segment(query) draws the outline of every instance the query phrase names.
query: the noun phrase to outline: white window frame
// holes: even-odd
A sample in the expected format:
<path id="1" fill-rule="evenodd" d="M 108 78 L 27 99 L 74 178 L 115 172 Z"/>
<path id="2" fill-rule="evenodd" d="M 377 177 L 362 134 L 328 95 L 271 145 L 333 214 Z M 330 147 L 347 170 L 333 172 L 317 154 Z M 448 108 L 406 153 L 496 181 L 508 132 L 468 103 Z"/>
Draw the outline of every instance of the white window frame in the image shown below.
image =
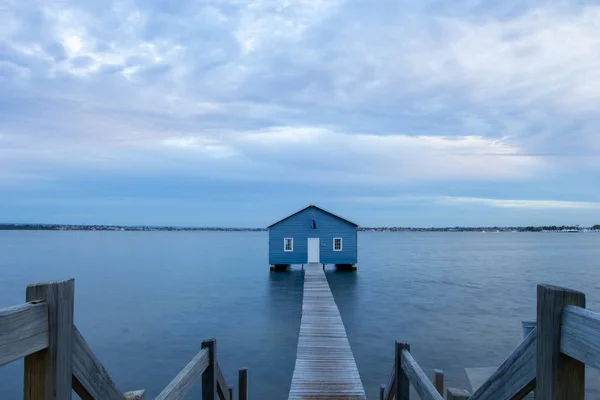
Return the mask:
<path id="1" fill-rule="evenodd" d="M 293 252 L 293 238 L 284 238 L 284 252 Z M 287 245 L 288 239 L 290 243 L 290 249 L 287 249 L 286 243 Z"/>
<path id="2" fill-rule="evenodd" d="M 333 251 L 335 251 L 339 252 L 343 251 L 343 241 L 341 237 L 334 237 L 333 240 Z M 336 249 L 336 240 L 338 240 L 338 238 L 340 242 L 340 246 L 339 249 Z"/>

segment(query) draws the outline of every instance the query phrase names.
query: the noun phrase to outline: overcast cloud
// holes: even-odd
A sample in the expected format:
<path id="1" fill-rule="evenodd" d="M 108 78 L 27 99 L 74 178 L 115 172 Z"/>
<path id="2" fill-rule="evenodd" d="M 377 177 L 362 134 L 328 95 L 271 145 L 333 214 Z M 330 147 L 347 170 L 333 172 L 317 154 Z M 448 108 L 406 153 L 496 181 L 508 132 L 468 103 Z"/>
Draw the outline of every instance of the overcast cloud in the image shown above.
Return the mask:
<path id="1" fill-rule="evenodd" d="M 0 0 L 0 221 L 180 225 L 261 226 L 312 201 L 366 225 L 500 225 L 600 223 L 600 5 L 594 2 L 523 1 L 388 1 L 326 0 L 83 1 L 77 2 Z"/>

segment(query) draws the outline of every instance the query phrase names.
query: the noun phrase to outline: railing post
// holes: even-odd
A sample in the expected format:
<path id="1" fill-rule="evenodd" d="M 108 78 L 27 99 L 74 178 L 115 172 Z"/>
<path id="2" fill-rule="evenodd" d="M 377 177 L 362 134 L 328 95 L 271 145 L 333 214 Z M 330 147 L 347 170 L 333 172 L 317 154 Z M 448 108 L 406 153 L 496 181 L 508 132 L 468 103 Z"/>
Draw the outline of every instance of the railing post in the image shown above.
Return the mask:
<path id="1" fill-rule="evenodd" d="M 74 280 L 70 279 L 66 281 L 43 283 L 28 286 L 26 290 L 26 302 L 44 300 L 48 305 L 49 348 L 25 357 L 24 368 L 24 400 L 45 399 L 52 400 L 70 400 L 72 395 L 72 364 L 73 342 Z"/>
<path id="2" fill-rule="evenodd" d="M 238 400 L 247 400 L 248 398 L 248 370 L 245 368 L 239 370 L 238 379 Z"/>
<path id="3" fill-rule="evenodd" d="M 560 350 L 562 313 L 565 306 L 570 305 L 581 307 L 585 307 L 585 295 L 577 291 L 549 285 L 538 285 L 537 290 L 537 344 L 536 367 L 536 381 L 535 400 L 583 400 L 585 389 L 585 364 L 564 354 Z"/>
<path id="4" fill-rule="evenodd" d="M 213 339 L 202 341 L 202 348 L 207 348 L 209 351 L 209 364 L 207 368 L 202 375 L 202 400 L 215 400 L 217 388 L 216 377 L 216 341 L 217 340 Z"/>
<path id="5" fill-rule="evenodd" d="M 402 351 L 405 350 L 410 351 L 410 345 L 406 343 L 402 343 L 396 342 L 395 361 L 396 375 L 395 400 L 409 400 L 410 390 L 410 383 L 408 378 L 404 372 L 402 368 Z"/>
<path id="6" fill-rule="evenodd" d="M 442 370 L 436 369 L 434 371 L 434 385 L 438 392 L 443 398 L 444 395 L 444 373 Z"/>
<path id="7" fill-rule="evenodd" d="M 234 399 L 234 387 L 233 385 L 229 385 L 228 389 L 229 395 L 229 399 L 232 400 Z"/>
<path id="8" fill-rule="evenodd" d="M 384 400 L 385 391 L 386 389 L 386 385 L 382 384 L 380 386 L 380 394 L 379 396 L 380 400 Z"/>

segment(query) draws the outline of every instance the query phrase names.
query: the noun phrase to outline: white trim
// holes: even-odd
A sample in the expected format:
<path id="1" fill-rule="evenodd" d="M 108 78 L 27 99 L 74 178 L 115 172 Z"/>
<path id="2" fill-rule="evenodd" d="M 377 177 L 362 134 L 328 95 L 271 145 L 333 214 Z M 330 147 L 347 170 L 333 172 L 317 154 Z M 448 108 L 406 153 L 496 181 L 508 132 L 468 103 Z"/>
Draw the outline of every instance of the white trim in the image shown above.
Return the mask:
<path id="1" fill-rule="evenodd" d="M 336 252 L 343 251 L 343 241 L 341 237 L 334 237 L 333 240 L 333 251 L 338 251 Z M 339 238 L 339 242 L 340 246 L 339 249 L 336 249 L 336 240 L 338 240 Z"/>
<path id="2" fill-rule="evenodd" d="M 284 238 L 284 252 L 293 252 L 293 238 Z M 287 249 L 286 245 L 288 241 L 289 239 L 290 245 L 290 249 Z"/>

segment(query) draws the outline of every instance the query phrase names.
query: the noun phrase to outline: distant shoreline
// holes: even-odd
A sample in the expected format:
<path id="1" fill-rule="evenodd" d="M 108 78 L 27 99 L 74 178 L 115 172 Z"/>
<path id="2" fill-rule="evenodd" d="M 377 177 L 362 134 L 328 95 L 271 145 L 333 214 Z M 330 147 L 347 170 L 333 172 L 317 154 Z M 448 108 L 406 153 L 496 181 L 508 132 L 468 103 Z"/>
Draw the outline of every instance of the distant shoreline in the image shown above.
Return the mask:
<path id="1" fill-rule="evenodd" d="M 238 228 L 216 227 L 168 227 L 103 225 L 81 225 L 59 224 L 32 224 L 0 223 L 0 230 L 34 230 L 38 231 L 42 230 L 63 231 L 221 231 L 244 232 L 258 232 L 267 231 L 267 228 Z M 527 227 L 459 227 L 431 228 L 397 227 L 359 227 L 358 230 L 364 232 L 561 232 L 568 233 L 591 232 L 600 232 L 600 230 L 591 228 L 585 228 L 577 226 L 529 226 Z"/>

